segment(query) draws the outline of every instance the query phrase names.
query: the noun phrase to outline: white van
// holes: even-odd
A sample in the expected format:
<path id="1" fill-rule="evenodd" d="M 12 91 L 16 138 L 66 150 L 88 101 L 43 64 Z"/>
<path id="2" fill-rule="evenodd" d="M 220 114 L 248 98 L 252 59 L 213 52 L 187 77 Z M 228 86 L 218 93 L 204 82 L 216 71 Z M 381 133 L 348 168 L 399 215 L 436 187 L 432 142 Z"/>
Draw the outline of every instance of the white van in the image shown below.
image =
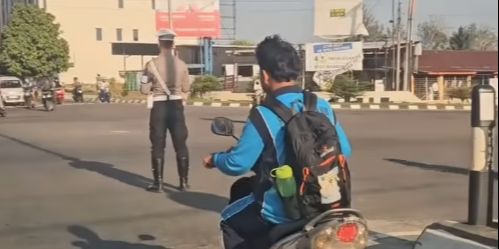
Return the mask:
<path id="1" fill-rule="evenodd" d="M 22 82 L 19 78 L 15 77 L 7 76 L 0 76 L 0 86 L 1 96 L 4 103 L 9 104 L 23 104 L 24 102 L 24 92 Z"/>

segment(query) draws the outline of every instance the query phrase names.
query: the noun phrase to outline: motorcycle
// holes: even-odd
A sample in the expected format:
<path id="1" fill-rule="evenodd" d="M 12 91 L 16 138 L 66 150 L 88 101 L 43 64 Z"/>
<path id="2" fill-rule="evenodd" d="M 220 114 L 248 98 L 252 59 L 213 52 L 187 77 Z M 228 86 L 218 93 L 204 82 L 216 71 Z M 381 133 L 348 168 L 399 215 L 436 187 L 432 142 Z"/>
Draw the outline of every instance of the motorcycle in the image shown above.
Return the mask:
<path id="1" fill-rule="evenodd" d="M 273 228 L 269 235 L 270 240 L 273 244 L 272 249 L 363 249 L 367 248 L 368 242 L 368 229 L 367 222 L 359 210 L 351 209 L 336 209 L 327 211 L 311 220 L 300 220 L 295 222 L 279 225 Z M 234 135 L 234 122 L 226 118 L 220 117 L 214 119 L 211 126 L 212 132 L 217 135 L 232 137 L 238 140 L 238 137 Z"/>
<path id="2" fill-rule="evenodd" d="M 54 90 L 43 90 L 42 93 L 42 102 L 44 107 L 46 111 L 54 111 L 55 107 L 54 98 Z"/>
<path id="3" fill-rule="evenodd" d="M 84 101 L 83 94 L 83 90 L 81 86 L 80 87 L 76 87 L 73 92 L 73 99 L 75 103 L 79 103 L 79 102 L 83 103 Z"/>
<path id="4" fill-rule="evenodd" d="M 60 88 L 58 88 L 55 92 L 55 99 L 57 104 L 60 105 L 64 102 L 64 100 L 65 96 L 64 98 L 65 92 L 64 94 L 64 89 Z"/>
<path id="5" fill-rule="evenodd" d="M 30 109 L 34 108 L 33 97 L 33 91 L 32 87 L 25 87 L 24 90 L 24 99 L 26 108 Z"/>
<path id="6" fill-rule="evenodd" d="M 99 95 L 99 99 L 101 102 L 102 103 L 110 103 L 110 99 L 111 99 L 110 93 L 108 89 L 101 89 Z"/>

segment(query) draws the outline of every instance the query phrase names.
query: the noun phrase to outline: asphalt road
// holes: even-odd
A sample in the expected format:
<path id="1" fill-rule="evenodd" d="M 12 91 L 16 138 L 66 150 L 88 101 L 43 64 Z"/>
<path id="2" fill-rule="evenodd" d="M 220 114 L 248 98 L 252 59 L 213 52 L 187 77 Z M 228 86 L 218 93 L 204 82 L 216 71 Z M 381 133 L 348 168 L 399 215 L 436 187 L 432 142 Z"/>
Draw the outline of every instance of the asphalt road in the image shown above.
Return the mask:
<path id="1" fill-rule="evenodd" d="M 8 118 L 0 120 L 0 248 L 19 249 L 57 249 L 62 248 L 101 249 L 169 249 L 218 248 L 218 213 L 224 207 L 229 186 L 236 178 L 227 177 L 215 170 L 207 170 L 201 167 L 201 157 L 211 152 L 225 149 L 233 143 L 233 139 L 214 136 L 209 132 L 210 119 L 219 116 L 226 116 L 238 121 L 244 121 L 249 110 L 242 108 L 224 108 L 190 107 L 186 109 L 190 133 L 189 144 L 191 155 L 191 180 L 193 188 L 190 192 L 180 193 L 171 188 L 164 194 L 153 194 L 142 190 L 150 181 L 149 163 L 148 114 L 143 105 L 75 105 L 59 107 L 54 113 L 10 108 Z M 350 163 L 353 171 L 355 207 L 363 211 L 369 220 L 373 234 L 372 249 L 409 248 L 410 242 L 423 226 L 438 220 L 465 220 L 467 213 L 467 168 L 471 160 L 471 134 L 469 126 L 469 112 L 354 111 L 350 112 L 339 111 L 338 115 L 352 140 L 354 156 Z M 175 161 L 170 142 L 165 180 L 172 185 L 177 185 Z"/>

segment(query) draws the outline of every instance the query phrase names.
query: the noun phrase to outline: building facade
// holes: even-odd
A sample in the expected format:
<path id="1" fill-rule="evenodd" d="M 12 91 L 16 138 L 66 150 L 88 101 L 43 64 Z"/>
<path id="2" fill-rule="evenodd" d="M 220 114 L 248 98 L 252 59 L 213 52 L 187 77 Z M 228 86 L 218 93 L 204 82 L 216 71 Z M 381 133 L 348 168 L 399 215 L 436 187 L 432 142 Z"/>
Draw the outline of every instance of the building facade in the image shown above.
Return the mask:
<path id="1" fill-rule="evenodd" d="M 60 75 L 61 81 L 66 84 L 71 83 L 73 77 L 78 77 L 83 83 L 95 83 L 97 74 L 107 78 L 114 78 L 119 82 L 125 82 L 125 71 L 141 71 L 147 61 L 157 54 L 156 20 L 156 11 L 160 9 L 166 9 L 167 1 L 155 0 L 40 0 L 37 5 L 54 15 L 57 23 L 61 24 L 62 37 L 68 41 L 70 50 L 70 61 L 74 66 Z M 177 45 L 200 45 L 199 39 L 179 37 Z"/>

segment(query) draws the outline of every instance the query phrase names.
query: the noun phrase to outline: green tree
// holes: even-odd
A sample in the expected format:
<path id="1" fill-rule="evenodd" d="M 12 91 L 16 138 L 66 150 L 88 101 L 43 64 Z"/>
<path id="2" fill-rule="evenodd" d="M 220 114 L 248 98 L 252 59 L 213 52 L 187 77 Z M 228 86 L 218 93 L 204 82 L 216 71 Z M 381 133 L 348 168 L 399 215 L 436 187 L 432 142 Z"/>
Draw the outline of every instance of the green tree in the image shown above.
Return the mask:
<path id="1" fill-rule="evenodd" d="M 435 18 L 431 18 L 431 19 L 422 23 L 418 25 L 418 35 L 424 48 L 431 50 L 443 50 L 448 48 L 449 40 L 448 36 L 446 32 L 446 26 L 444 20 Z"/>
<path id="2" fill-rule="evenodd" d="M 219 90 L 222 88 L 222 84 L 215 76 L 207 75 L 205 76 L 201 76 L 196 78 L 193 83 L 191 87 L 191 93 L 193 97 L 200 96 L 198 97 L 203 97 L 204 94 L 210 91 L 214 91 Z"/>
<path id="3" fill-rule="evenodd" d="M 60 37 L 61 33 L 59 24 L 55 23 L 55 17 L 44 10 L 31 5 L 18 5 L 13 9 L 12 19 L 6 28 L 1 33 L 2 39 L 2 43 L 0 47 L 0 66 L 9 74 L 24 78 L 29 77 L 49 77 L 65 71 L 70 67 L 69 58 L 69 47 L 67 41 Z"/>
<path id="4" fill-rule="evenodd" d="M 334 83 L 330 83 L 328 91 L 332 93 L 336 96 L 342 98 L 347 102 L 350 102 L 352 99 L 362 95 L 365 89 L 362 85 L 358 84 L 353 78 L 349 76 L 344 74 L 345 75 L 339 75 L 335 78 Z"/>
<path id="5" fill-rule="evenodd" d="M 456 50 L 477 50 L 482 51 L 497 50 L 498 43 L 497 39 L 497 35 L 489 28 L 485 26 L 479 26 L 475 24 L 469 24 L 471 25 L 463 26 L 459 27 L 458 31 L 453 34 L 450 40 L 450 45 L 451 49 Z"/>
<path id="6" fill-rule="evenodd" d="M 251 46 L 256 45 L 253 42 L 245 40 L 236 40 L 232 42 L 231 45 L 238 46 Z"/>
<path id="7" fill-rule="evenodd" d="M 453 33 L 452 37 L 450 39 L 450 48 L 453 50 L 467 50 L 471 49 L 472 39 L 472 34 L 470 33 L 468 28 L 463 26 L 460 26 L 457 31 L 457 32 Z"/>

